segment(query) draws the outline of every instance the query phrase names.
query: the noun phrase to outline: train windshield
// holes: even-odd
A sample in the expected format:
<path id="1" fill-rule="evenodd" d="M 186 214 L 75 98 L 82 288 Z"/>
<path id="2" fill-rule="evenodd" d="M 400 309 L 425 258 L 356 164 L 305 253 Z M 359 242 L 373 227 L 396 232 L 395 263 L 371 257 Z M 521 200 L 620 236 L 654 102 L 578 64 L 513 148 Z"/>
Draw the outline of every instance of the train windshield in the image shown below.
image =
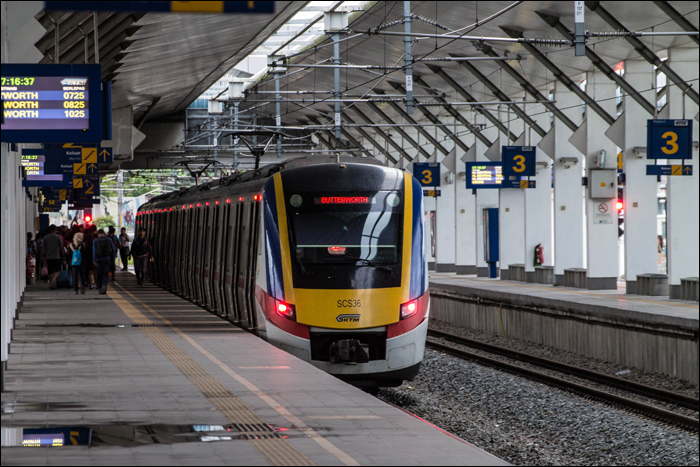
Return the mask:
<path id="1" fill-rule="evenodd" d="M 334 278 L 344 283 L 341 277 L 354 277 L 367 276 L 366 280 L 375 277 L 374 283 L 396 282 L 394 275 L 400 278 L 401 246 L 403 214 L 401 193 L 392 191 L 346 195 L 315 195 L 306 194 L 290 200 L 289 226 L 295 275 L 295 281 L 306 282 L 314 276 L 321 282 Z M 389 280 L 380 276 L 392 276 Z"/>

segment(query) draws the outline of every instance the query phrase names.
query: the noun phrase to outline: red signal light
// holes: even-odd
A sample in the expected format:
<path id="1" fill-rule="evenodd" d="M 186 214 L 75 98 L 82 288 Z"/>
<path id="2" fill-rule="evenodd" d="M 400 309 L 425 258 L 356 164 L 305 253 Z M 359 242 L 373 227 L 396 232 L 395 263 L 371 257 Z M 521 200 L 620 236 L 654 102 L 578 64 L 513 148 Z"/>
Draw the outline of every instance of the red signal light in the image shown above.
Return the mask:
<path id="1" fill-rule="evenodd" d="M 216 202 L 215 200 L 215 204 L 218 205 L 219 203 L 218 199 Z"/>
<path id="2" fill-rule="evenodd" d="M 205 205 L 208 206 L 209 206 L 209 202 L 206 202 Z"/>
<path id="3" fill-rule="evenodd" d="M 84 218 L 84 220 L 86 223 L 90 223 L 92 219 L 90 215 L 86 215 Z"/>
<path id="4" fill-rule="evenodd" d="M 226 203 L 230 203 L 232 201 L 230 199 L 226 199 Z"/>
<path id="5" fill-rule="evenodd" d="M 338 246 L 331 246 L 333 247 L 328 247 L 327 251 L 328 249 L 329 254 L 334 255 L 344 255 L 346 250 L 346 247 Z"/>
<path id="6" fill-rule="evenodd" d="M 616 207 L 618 211 L 622 209 L 623 207 L 623 203 L 619 201 L 616 203 Z"/>

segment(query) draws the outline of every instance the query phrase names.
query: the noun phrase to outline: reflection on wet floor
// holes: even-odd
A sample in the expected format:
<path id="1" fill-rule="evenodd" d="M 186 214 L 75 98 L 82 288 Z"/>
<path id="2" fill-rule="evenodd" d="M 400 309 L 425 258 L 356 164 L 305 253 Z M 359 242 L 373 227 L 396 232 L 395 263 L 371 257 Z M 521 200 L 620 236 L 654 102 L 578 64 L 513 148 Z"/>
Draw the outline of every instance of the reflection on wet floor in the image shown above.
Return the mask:
<path id="1" fill-rule="evenodd" d="M 56 447 L 78 445 L 98 446 L 113 445 L 130 447 L 151 444 L 169 444 L 193 442 L 208 442 L 278 438 L 289 439 L 289 428 L 275 427 L 265 424 L 231 424 L 226 426 L 218 425 L 116 425 L 94 426 L 50 427 L 43 428 L 1 427 L 1 446 L 6 447 L 14 446 L 33 447 Z"/>

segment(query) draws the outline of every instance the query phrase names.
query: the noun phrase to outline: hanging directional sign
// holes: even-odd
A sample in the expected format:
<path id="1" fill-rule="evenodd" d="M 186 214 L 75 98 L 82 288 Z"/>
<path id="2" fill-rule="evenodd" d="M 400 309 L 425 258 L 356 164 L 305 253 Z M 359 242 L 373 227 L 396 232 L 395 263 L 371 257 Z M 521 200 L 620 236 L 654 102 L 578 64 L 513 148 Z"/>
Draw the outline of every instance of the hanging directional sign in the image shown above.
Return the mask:
<path id="1" fill-rule="evenodd" d="M 97 147 L 97 161 L 95 162 L 102 163 L 106 163 L 113 164 L 113 148 L 103 147 Z"/>
<path id="2" fill-rule="evenodd" d="M 692 159 L 692 120 L 647 120 L 647 159 Z"/>
<path id="3" fill-rule="evenodd" d="M 424 196 L 433 197 L 440 197 L 441 195 L 441 190 L 423 190 L 423 192 Z"/>
<path id="4" fill-rule="evenodd" d="M 81 161 L 84 163 L 97 163 L 97 154 L 98 148 L 86 147 L 81 148 Z"/>
<path id="5" fill-rule="evenodd" d="M 648 165 L 646 168 L 646 174 L 658 176 L 658 175 L 675 176 L 693 176 L 693 166 L 677 165 Z"/>
<path id="6" fill-rule="evenodd" d="M 74 179 L 74 189 L 80 188 L 80 190 L 75 192 L 76 194 L 76 200 L 78 199 L 95 197 L 100 195 L 100 185 L 98 180 L 92 180 L 88 178 L 83 178 L 81 179 Z M 75 184 L 75 180 L 81 180 L 81 186 L 76 188 Z"/>
<path id="7" fill-rule="evenodd" d="M 532 176 L 536 175 L 536 169 L 535 165 L 536 157 L 536 148 L 533 146 L 503 146 L 502 151 L 503 173 L 505 177 L 514 176 Z"/>
<path id="8" fill-rule="evenodd" d="M 424 163 L 413 163 L 413 173 L 416 178 L 423 187 L 440 187 L 440 163 L 426 162 Z"/>
<path id="9" fill-rule="evenodd" d="M 73 189 L 82 189 L 83 187 L 83 179 L 77 177 L 73 179 Z"/>
<path id="10" fill-rule="evenodd" d="M 501 184 L 501 188 L 512 188 L 529 189 L 536 188 L 536 182 L 533 180 L 510 180 L 504 179 Z"/>
<path id="11" fill-rule="evenodd" d="M 83 163 L 74 163 L 73 166 L 73 174 L 76 175 L 86 175 L 86 168 L 87 164 Z"/>
<path id="12" fill-rule="evenodd" d="M 45 163 L 44 167 L 45 173 L 62 173 L 71 175 L 76 174 L 84 175 L 87 174 L 97 174 L 100 170 L 94 167 L 90 168 L 88 164 L 113 163 L 113 148 L 93 147 L 88 147 L 85 145 L 77 145 L 70 143 L 61 145 L 53 144 L 45 144 Z M 84 168 L 79 165 L 84 163 Z M 80 172 L 75 171 L 79 168 Z"/>

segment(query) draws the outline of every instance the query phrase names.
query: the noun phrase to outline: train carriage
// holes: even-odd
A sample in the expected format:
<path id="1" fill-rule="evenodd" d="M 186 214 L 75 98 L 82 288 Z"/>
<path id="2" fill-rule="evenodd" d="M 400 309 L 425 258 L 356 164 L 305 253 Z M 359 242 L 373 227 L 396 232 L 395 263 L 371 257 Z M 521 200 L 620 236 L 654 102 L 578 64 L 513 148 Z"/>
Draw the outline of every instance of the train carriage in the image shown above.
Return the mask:
<path id="1" fill-rule="evenodd" d="M 327 158 L 301 158 L 159 196 L 139 208 L 136 227 L 144 227 L 154 243 L 156 261 L 149 272 L 154 282 L 223 317 L 325 371 L 361 387 L 393 386 L 415 377 L 423 357 L 429 307 L 427 264 L 424 251 L 423 201 L 421 185 L 407 172 L 385 167 L 372 159 L 352 159 L 333 163 Z"/>

